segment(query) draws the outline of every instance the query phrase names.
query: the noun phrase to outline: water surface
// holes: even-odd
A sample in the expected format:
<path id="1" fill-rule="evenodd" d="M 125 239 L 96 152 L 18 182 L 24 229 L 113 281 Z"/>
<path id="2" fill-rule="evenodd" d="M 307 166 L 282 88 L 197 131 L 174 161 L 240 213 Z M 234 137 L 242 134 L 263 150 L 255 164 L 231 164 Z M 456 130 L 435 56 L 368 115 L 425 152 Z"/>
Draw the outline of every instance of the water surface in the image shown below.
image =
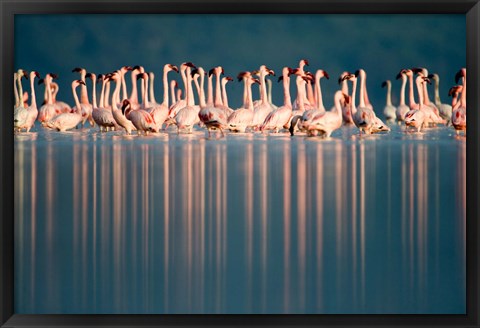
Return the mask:
<path id="1" fill-rule="evenodd" d="M 455 136 L 451 128 L 441 127 L 407 135 L 396 125 L 389 134 L 358 138 L 356 129 L 344 127 L 327 140 L 302 136 L 245 134 L 208 139 L 205 131 L 196 131 L 191 135 L 178 135 L 172 131 L 147 137 L 124 136 L 122 132 L 99 133 L 95 128 L 62 133 L 35 128 L 36 132 L 18 134 L 15 138 L 15 313 L 460 313 L 465 313 L 465 219 L 466 147 L 465 138 Z"/>

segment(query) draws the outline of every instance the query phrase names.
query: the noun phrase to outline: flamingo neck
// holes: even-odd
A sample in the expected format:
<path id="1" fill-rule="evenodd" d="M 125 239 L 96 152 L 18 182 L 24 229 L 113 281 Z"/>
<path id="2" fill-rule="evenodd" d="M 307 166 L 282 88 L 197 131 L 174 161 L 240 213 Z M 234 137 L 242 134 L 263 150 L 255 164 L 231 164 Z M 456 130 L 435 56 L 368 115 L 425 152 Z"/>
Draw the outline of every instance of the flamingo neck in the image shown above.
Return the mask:
<path id="1" fill-rule="evenodd" d="M 19 97 L 19 106 L 23 106 L 24 101 L 23 100 L 23 89 L 21 81 L 22 76 L 20 75 L 19 74 L 18 81 Z"/>
<path id="2" fill-rule="evenodd" d="M 272 103 L 272 84 L 271 80 L 267 80 L 268 88 L 268 101 L 271 105 Z"/>
<path id="3" fill-rule="evenodd" d="M 149 93 L 150 101 L 154 104 L 156 104 L 156 100 L 154 94 L 154 76 L 152 73 L 150 76 L 149 82 L 150 81 L 149 89 Z"/>
<path id="4" fill-rule="evenodd" d="M 307 84 L 306 91 L 307 89 L 307 99 L 310 104 L 315 104 L 315 100 L 314 96 L 313 87 L 310 81 Z"/>
<path id="5" fill-rule="evenodd" d="M 101 108 L 106 108 L 104 99 L 105 97 L 105 92 L 106 80 L 104 77 L 102 80 L 102 84 L 100 98 L 99 107 Z M 94 108 L 96 107 L 96 103 L 95 96 L 94 97 L 94 101 L 93 99 L 94 104 Z"/>
<path id="6" fill-rule="evenodd" d="M 247 86 L 247 80 L 244 76 L 243 78 L 244 87 L 243 98 L 243 106 L 244 108 L 248 108 L 248 92 L 247 88 L 250 86 Z"/>
<path id="7" fill-rule="evenodd" d="M 253 103 L 252 90 L 252 84 L 253 83 L 250 82 L 246 83 L 247 93 L 247 100 L 245 108 L 247 108 L 253 111 L 254 109 Z"/>
<path id="8" fill-rule="evenodd" d="M 192 80 L 190 72 L 190 68 L 187 69 L 186 80 L 187 80 L 185 94 L 186 92 L 186 103 L 187 107 L 191 107 L 195 105 L 194 104 L 192 85 L 191 84 Z"/>
<path id="9" fill-rule="evenodd" d="M 462 90 L 460 102 L 461 102 L 461 107 L 465 107 L 466 109 L 466 96 L 467 80 L 466 75 L 464 75 L 463 80 L 463 88 Z"/>
<path id="10" fill-rule="evenodd" d="M 85 77 L 86 77 L 86 71 L 84 70 L 82 70 L 81 75 L 81 80 L 86 84 L 82 84 L 81 87 L 81 103 L 84 104 L 89 104 L 88 95 L 88 91 L 87 89 Z M 50 94 L 51 96 L 51 92 L 50 90 Z"/>
<path id="11" fill-rule="evenodd" d="M 360 92 L 359 107 L 366 107 L 365 98 L 365 75 L 361 73 L 360 74 Z"/>
<path id="12" fill-rule="evenodd" d="M 352 91 L 352 97 L 351 102 L 352 100 L 351 107 L 351 113 L 352 115 L 356 113 L 357 111 L 355 103 L 356 101 L 356 92 L 357 84 L 357 80 L 356 78 L 353 82 Z"/>
<path id="13" fill-rule="evenodd" d="M 430 106 L 430 101 L 429 97 L 426 83 L 423 83 L 422 89 L 423 87 L 424 100 L 424 104 L 428 106 L 429 104 Z"/>
<path id="14" fill-rule="evenodd" d="M 31 107 L 35 108 L 37 107 L 35 94 L 34 85 L 34 79 L 35 75 L 31 75 L 30 79 L 31 95 Z"/>
<path id="15" fill-rule="evenodd" d="M 149 98 L 148 93 L 148 75 L 144 75 L 144 79 L 142 85 L 142 92 L 144 95 L 143 99 L 144 101 L 144 108 L 149 108 L 150 106 Z"/>
<path id="16" fill-rule="evenodd" d="M 93 108 L 99 108 L 97 107 L 96 92 L 96 78 L 95 76 L 92 80 L 92 100 Z M 103 98 L 102 100 L 103 94 L 102 95 L 101 93 L 100 106 L 104 105 L 103 104 Z M 102 92 L 103 93 L 104 90 L 102 85 Z"/>
<path id="17" fill-rule="evenodd" d="M 209 105 L 213 105 L 213 77 L 211 74 L 208 78 L 207 96 L 207 104 Z"/>
<path id="18" fill-rule="evenodd" d="M 301 112 L 305 111 L 304 104 L 304 97 L 305 89 L 304 85 L 302 85 L 301 81 L 297 79 L 297 92 L 298 106 L 298 110 L 303 111 Z"/>
<path id="19" fill-rule="evenodd" d="M 338 91 L 335 95 L 334 99 L 334 103 L 337 114 L 337 115 L 341 120 L 342 118 L 342 111 L 341 98 L 343 97 L 343 93 L 338 93 Z"/>
<path id="20" fill-rule="evenodd" d="M 406 75 L 405 77 L 402 73 L 402 83 L 400 93 L 400 105 L 405 105 L 405 91 L 407 80 Z"/>
<path id="21" fill-rule="evenodd" d="M 184 86 L 185 94 L 184 98 L 186 101 L 188 97 L 187 88 L 187 80 L 186 71 L 188 67 L 185 66 L 180 72 L 181 74 L 182 79 Z M 180 99 L 182 98 L 178 97 L 178 101 L 182 100 Z"/>
<path id="22" fill-rule="evenodd" d="M 413 76 L 411 75 L 409 75 L 409 97 L 410 107 L 416 106 L 416 103 L 414 98 L 413 83 Z"/>
<path id="23" fill-rule="evenodd" d="M 121 71 L 120 75 L 121 77 L 121 84 L 123 96 L 123 99 L 127 99 L 128 98 L 128 94 L 127 89 L 125 78 L 125 72 Z M 118 93 L 117 97 L 119 100 L 120 93 Z"/>
<path id="24" fill-rule="evenodd" d="M 420 111 L 422 108 L 423 103 L 424 105 L 424 96 L 421 83 L 417 82 L 417 89 L 419 97 L 419 107 Z"/>
<path id="25" fill-rule="evenodd" d="M 348 85 L 347 80 L 343 80 L 342 83 L 341 90 L 344 94 L 348 95 L 349 94 L 348 89 Z"/>
<path id="26" fill-rule="evenodd" d="M 441 102 L 439 91 L 439 78 L 435 79 L 435 102 L 438 106 L 442 103 Z"/>
<path id="27" fill-rule="evenodd" d="M 19 107 L 20 102 L 18 92 L 17 83 L 18 77 L 17 73 L 14 73 L 14 87 L 15 103 L 15 107 Z"/>
<path id="28" fill-rule="evenodd" d="M 268 100 L 268 97 L 265 82 L 266 84 L 266 73 L 263 69 L 260 76 L 261 78 L 261 86 L 260 84 L 261 92 L 261 102 L 265 104 Z"/>
<path id="29" fill-rule="evenodd" d="M 391 97 L 391 83 L 387 83 L 387 92 L 386 101 L 386 105 L 391 106 L 392 106 Z"/>
<path id="30" fill-rule="evenodd" d="M 320 77 L 319 77 L 316 82 L 315 90 L 316 92 L 316 97 L 317 101 L 315 102 L 317 106 L 317 110 L 318 109 L 322 111 L 325 111 L 325 106 L 324 108 L 323 100 L 320 83 Z M 348 86 L 347 89 L 348 91 Z"/>
<path id="31" fill-rule="evenodd" d="M 105 88 L 104 106 L 105 109 L 108 109 L 110 106 L 109 101 L 110 87 L 110 83 L 107 82 Z"/>
<path id="32" fill-rule="evenodd" d="M 45 81 L 45 83 L 47 91 L 47 104 L 52 105 L 53 103 L 53 99 L 51 89 L 51 82 L 50 78 L 46 78 Z M 21 88 L 20 91 L 21 92 L 22 92 Z M 22 102 L 23 104 L 23 101 Z"/>
<path id="33" fill-rule="evenodd" d="M 164 70 L 163 79 L 163 100 L 162 105 L 167 108 L 168 108 L 169 104 L 169 100 L 168 83 L 168 70 Z"/>
<path id="34" fill-rule="evenodd" d="M 119 110 L 117 106 L 117 98 L 118 98 L 120 94 L 120 90 L 122 82 L 120 80 L 120 84 L 116 79 L 115 81 L 116 85 L 112 96 L 112 109 L 115 110 Z"/>
<path id="35" fill-rule="evenodd" d="M 131 103 L 138 103 L 138 98 L 137 83 L 136 81 L 138 73 L 137 74 L 135 70 L 132 70 L 131 76 L 132 88 L 130 99 L 129 99 Z"/>
<path id="36" fill-rule="evenodd" d="M 199 104 L 201 108 L 207 107 L 206 106 L 205 97 L 202 90 L 203 86 L 201 86 L 198 80 L 198 78 L 197 78 L 193 80 L 195 84 L 197 91 L 197 92 L 199 99 Z"/>
<path id="37" fill-rule="evenodd" d="M 80 114 L 81 116 L 81 105 L 78 96 L 76 92 L 76 86 L 72 85 L 72 91 L 77 111 L 76 109 L 77 114 Z"/>
<path id="38" fill-rule="evenodd" d="M 221 95 L 221 87 L 220 74 L 219 70 L 215 70 L 216 80 L 215 98 L 214 102 L 214 106 L 217 107 L 221 106 L 223 105 Z"/>
<path id="39" fill-rule="evenodd" d="M 228 99 L 226 89 L 226 83 L 228 82 L 222 82 L 222 95 L 223 105 L 227 107 L 228 107 Z"/>
<path id="40" fill-rule="evenodd" d="M 290 77 L 287 75 L 289 74 L 285 74 L 283 78 L 284 97 L 284 106 L 287 107 L 292 108 L 292 104 L 290 92 Z"/>
<path id="41" fill-rule="evenodd" d="M 170 90 L 172 99 L 172 105 L 176 103 L 175 88 L 175 83 L 172 79 L 170 86 Z M 164 100 L 165 102 L 165 98 L 164 96 Z M 165 91 L 165 88 L 164 89 Z"/>

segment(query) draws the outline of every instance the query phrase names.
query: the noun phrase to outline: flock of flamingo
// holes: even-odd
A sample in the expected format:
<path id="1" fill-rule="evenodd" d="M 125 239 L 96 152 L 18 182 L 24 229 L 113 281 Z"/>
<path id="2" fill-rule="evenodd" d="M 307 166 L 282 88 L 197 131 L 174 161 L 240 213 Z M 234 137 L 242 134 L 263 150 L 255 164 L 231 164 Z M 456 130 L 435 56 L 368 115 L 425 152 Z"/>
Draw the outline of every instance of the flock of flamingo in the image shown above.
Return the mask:
<path id="1" fill-rule="evenodd" d="M 14 75 L 15 104 L 14 109 L 14 132 L 30 131 L 38 120 L 44 128 L 65 131 L 83 126 L 88 122 L 93 127 L 97 124 L 101 132 L 123 130 L 130 135 L 134 130 L 139 134 L 158 133 L 175 124 L 178 133 L 191 133 L 196 125 L 207 129 L 210 138 L 212 130 L 218 130 L 224 137 L 224 131 L 237 132 L 271 131 L 278 132 L 284 129 L 292 135 L 300 131 L 310 136 L 330 137 L 332 132 L 346 125 L 354 124 L 359 130 L 359 135 L 391 131 L 389 127 L 376 114 L 368 98 L 366 83 L 366 72 L 361 68 L 354 73 L 343 72 L 339 78 L 340 89 L 334 93 L 334 107 L 327 111 L 323 104 L 320 79 L 330 77 L 325 70 L 319 69 L 314 74 L 305 70 L 309 62 L 302 58 L 297 68 L 284 67 L 278 81 L 283 80 L 284 104 L 277 107 L 271 101 L 271 82 L 267 77 L 276 73 L 263 64 L 257 71 L 239 73 L 237 78 L 244 83 L 243 106 L 235 110 L 229 107 L 226 86 L 232 77 L 221 77 L 225 71 L 219 66 L 206 71 L 190 62 L 182 62 L 179 69 L 170 63 L 163 66 L 163 102 L 156 103 L 154 91 L 154 72 L 146 73 L 142 66 L 125 66 L 111 73 L 98 75 L 88 72 L 83 68 L 76 68 L 71 71 L 80 73 L 80 79 L 74 79 L 71 85 L 75 107 L 56 99 L 59 87 L 53 80 L 57 79 L 57 74 L 49 73 L 41 79 L 38 72 L 19 69 Z M 461 131 L 466 132 L 466 68 L 459 69 L 455 77 L 456 83 L 463 82 L 450 88 L 449 94 L 452 98 L 451 105 L 442 103 L 439 94 L 439 75 L 428 73 L 426 68 L 401 69 L 396 78 L 402 80 L 399 106 L 393 106 L 391 100 L 391 83 L 388 79 L 381 85 L 387 87 L 386 105 L 383 111 L 386 122 L 396 121 L 406 126 L 406 131 L 420 131 L 426 127 L 433 127 L 442 124 L 453 127 L 457 134 Z M 44 103 L 37 109 L 34 78 L 45 85 Z M 184 93 L 175 80 L 168 81 L 168 75 L 170 71 L 180 72 L 184 86 Z M 431 80 L 435 80 L 435 102 L 430 102 L 426 84 L 431 84 Z M 260 99 L 254 101 L 252 95 L 252 84 L 259 84 Z M 22 89 L 22 78 L 30 79 L 30 96 Z M 293 102 L 290 93 L 290 80 L 295 77 L 296 97 Z M 131 75 L 131 90 L 128 94 L 125 77 L 128 71 Z M 86 79 L 92 80 L 91 103 L 88 94 Z M 357 79 L 360 79 L 359 102 L 356 106 Z M 96 83 L 101 83 L 100 99 L 97 103 Z M 137 80 L 141 80 L 141 104 L 138 97 Z M 409 105 L 405 100 L 407 79 L 409 83 Z M 208 78 L 207 95 L 204 86 L 206 74 Z M 414 82 L 417 90 L 418 102 L 414 98 Z M 195 104 L 194 87 L 197 93 L 199 104 Z M 110 84 L 115 83 L 114 92 L 110 93 Z M 352 82 L 352 89 L 350 94 L 348 82 Z M 79 99 L 76 89 L 81 86 Z M 213 83 L 214 77 L 216 81 L 214 92 Z"/>

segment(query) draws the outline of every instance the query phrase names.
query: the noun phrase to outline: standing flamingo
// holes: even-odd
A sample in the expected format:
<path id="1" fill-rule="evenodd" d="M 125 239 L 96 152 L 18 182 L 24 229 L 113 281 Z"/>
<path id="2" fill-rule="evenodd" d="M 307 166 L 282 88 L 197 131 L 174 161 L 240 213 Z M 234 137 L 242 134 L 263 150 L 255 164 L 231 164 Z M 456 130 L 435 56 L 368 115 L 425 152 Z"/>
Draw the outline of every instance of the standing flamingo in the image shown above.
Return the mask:
<path id="1" fill-rule="evenodd" d="M 457 84 L 460 78 L 462 79 L 462 89 L 460 97 L 460 101 L 456 103 L 454 109 L 453 107 L 451 121 L 457 135 L 458 135 L 460 131 L 464 131 L 466 133 L 467 124 L 466 117 L 466 91 L 467 81 L 466 72 L 466 68 L 463 68 L 457 72 L 455 78 Z"/>
<path id="2" fill-rule="evenodd" d="M 154 93 L 150 90 L 150 95 L 152 102 L 150 108 L 146 109 L 152 116 L 155 121 L 156 125 L 157 131 L 161 130 L 164 123 L 168 116 L 169 110 L 169 105 L 168 82 L 168 72 L 173 71 L 178 72 L 178 68 L 171 64 L 165 64 L 163 70 L 163 101 L 161 104 L 157 104 L 154 97 Z M 153 88 L 153 83 L 150 85 L 151 90 Z M 151 73 L 151 77 L 153 77 L 153 73 Z"/>
<path id="3" fill-rule="evenodd" d="M 80 85 L 84 85 L 84 82 L 81 80 L 74 80 L 72 83 L 72 91 L 76 106 L 74 107 L 76 111 L 72 113 L 61 113 L 45 123 L 47 127 L 55 129 L 59 131 L 66 131 L 74 128 L 83 121 L 84 117 L 82 111 L 82 107 L 79 100 L 76 92 L 76 88 Z"/>
<path id="4" fill-rule="evenodd" d="M 192 87 L 191 66 L 187 64 L 186 73 L 186 87 L 185 91 L 187 98 L 186 106 L 178 111 L 177 115 L 175 116 L 175 120 L 177 127 L 177 133 L 180 133 L 181 130 L 186 130 L 187 133 L 192 133 L 194 125 L 199 121 L 198 112 L 195 107 Z"/>
<path id="5" fill-rule="evenodd" d="M 113 80 L 116 84 L 112 97 L 112 115 L 118 125 L 122 127 L 126 130 L 127 134 L 131 134 L 132 131 L 137 129 L 130 120 L 125 117 L 124 112 L 118 108 L 117 104 L 120 97 L 120 90 L 122 83 L 121 78 L 122 80 L 122 74 L 120 70 L 115 72 L 108 76 L 108 80 Z M 123 100 L 122 103 L 123 106 Z"/>
<path id="6" fill-rule="evenodd" d="M 405 103 L 405 91 L 407 80 L 407 76 L 403 70 L 399 73 L 398 72 L 396 79 L 402 78 L 402 83 L 400 91 L 400 101 L 395 113 L 397 121 L 400 122 L 404 121 L 406 113 L 411 109 Z"/>
<path id="7" fill-rule="evenodd" d="M 45 83 L 45 88 L 47 92 L 47 96 L 46 103 L 40 107 L 37 120 L 44 125 L 53 118 L 61 113 L 60 109 L 56 108 L 53 102 L 52 91 L 50 85 L 53 79 L 57 78 L 57 75 L 52 73 L 47 73 L 43 79 L 39 79 L 38 84 Z"/>
<path id="8" fill-rule="evenodd" d="M 429 75 L 429 78 L 433 79 L 435 82 L 435 104 L 439 110 L 439 113 L 441 117 L 447 121 L 447 125 L 451 124 L 452 107 L 450 104 L 442 103 L 441 100 L 439 90 L 440 76 L 436 73 Z"/>
<path id="9" fill-rule="evenodd" d="M 419 101 L 419 108 L 411 110 L 405 115 L 405 123 L 407 127 L 413 127 L 417 129 L 417 132 L 420 132 L 423 126 L 425 125 L 427 116 L 424 104 L 424 98 L 423 100 L 424 95 L 422 91 L 423 89 L 422 84 L 430 80 L 422 75 L 418 75 L 416 79 L 416 83 L 418 91 Z"/>
<path id="10" fill-rule="evenodd" d="M 335 93 L 334 98 L 334 109 L 330 111 L 324 113 L 320 113 L 314 116 L 308 126 L 308 131 L 309 133 L 314 130 L 319 131 L 322 136 L 329 138 L 334 130 L 341 128 L 343 120 L 342 116 L 341 99 L 349 96 L 344 94 L 340 90 Z"/>
<path id="11" fill-rule="evenodd" d="M 95 122 L 99 127 L 100 132 L 107 131 L 111 128 L 113 129 L 117 126 L 116 122 L 113 117 L 111 110 L 105 108 L 104 100 L 105 96 L 105 87 L 107 83 L 107 78 L 102 74 L 99 75 L 99 78 L 102 82 L 101 97 L 99 106 L 97 106 L 96 93 L 96 74 L 92 73 L 89 73 L 85 76 L 92 79 L 92 104 L 93 102 L 92 111 L 92 117 Z"/>
<path id="12" fill-rule="evenodd" d="M 253 120 L 254 110 L 251 87 L 253 83 L 257 82 L 259 81 L 252 77 L 250 72 L 240 72 L 237 77 L 238 81 L 243 80 L 244 84 L 244 102 L 242 107 L 237 109 L 229 116 L 227 121 L 229 130 L 233 132 L 245 132 L 247 127 L 251 125 Z"/>
<path id="13" fill-rule="evenodd" d="M 274 71 L 268 68 L 264 65 L 262 65 L 259 70 L 260 81 L 261 85 L 261 101 L 254 109 L 254 115 L 252 123 L 252 127 L 255 129 L 259 127 L 264 121 L 267 115 L 273 110 L 272 106 L 268 102 L 268 98 L 266 90 L 265 79 L 266 75 L 275 75 Z"/>
<path id="14" fill-rule="evenodd" d="M 81 77 L 81 79 L 84 83 L 81 86 L 81 95 L 80 99 L 82 118 L 83 116 L 82 123 L 82 128 L 87 120 L 88 120 L 91 126 L 93 127 L 95 123 L 92 117 L 93 106 L 89 103 L 87 87 L 86 86 L 86 75 L 87 73 L 85 68 L 77 68 L 79 67 L 72 69 L 72 72 L 76 72 L 80 73 Z M 74 110 L 76 111 L 75 107 Z"/>
<path id="15" fill-rule="evenodd" d="M 14 128 L 18 130 L 26 129 L 28 133 L 33 126 L 37 118 L 38 112 L 36 101 L 34 86 L 34 81 L 35 77 L 39 78 L 40 77 L 39 73 L 35 71 L 31 71 L 29 77 L 30 81 L 31 95 L 31 104 L 26 108 L 23 107 L 16 111 L 14 117 Z"/>
<path id="16" fill-rule="evenodd" d="M 271 130 L 277 132 L 290 122 L 292 114 L 292 103 L 290 93 L 290 76 L 294 71 L 293 69 L 285 66 L 282 70 L 282 76 L 279 77 L 278 81 L 283 80 L 284 98 L 284 105 L 274 110 L 268 114 L 263 123 L 260 127 L 260 131 Z"/>
<path id="17" fill-rule="evenodd" d="M 387 81 L 382 82 L 382 88 L 386 86 L 387 88 L 386 100 L 386 104 L 383 110 L 383 113 L 387 121 L 393 121 L 396 117 L 396 107 L 392 105 L 391 98 L 391 81 L 389 80 L 385 80 Z"/>

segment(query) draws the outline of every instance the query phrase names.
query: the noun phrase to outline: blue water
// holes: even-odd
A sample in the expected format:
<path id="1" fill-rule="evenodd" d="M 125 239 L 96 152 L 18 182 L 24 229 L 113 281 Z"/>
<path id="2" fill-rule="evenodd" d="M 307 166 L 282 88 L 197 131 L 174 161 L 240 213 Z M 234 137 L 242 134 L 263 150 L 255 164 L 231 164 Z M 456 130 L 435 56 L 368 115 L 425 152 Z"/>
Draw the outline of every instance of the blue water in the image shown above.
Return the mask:
<path id="1" fill-rule="evenodd" d="M 456 137 L 451 128 L 443 127 L 407 134 L 394 124 L 389 134 L 359 138 L 356 129 L 346 127 L 334 132 L 330 141 L 301 136 L 245 134 L 208 139 L 205 131 L 198 130 L 191 135 L 178 135 L 174 132 L 144 137 L 124 136 L 122 132 L 99 133 L 96 128 L 60 133 L 36 128 L 34 132 L 15 135 L 15 313 L 22 313 L 402 313 L 465 313 L 466 301 L 465 263 L 466 147 L 465 137 Z"/>

